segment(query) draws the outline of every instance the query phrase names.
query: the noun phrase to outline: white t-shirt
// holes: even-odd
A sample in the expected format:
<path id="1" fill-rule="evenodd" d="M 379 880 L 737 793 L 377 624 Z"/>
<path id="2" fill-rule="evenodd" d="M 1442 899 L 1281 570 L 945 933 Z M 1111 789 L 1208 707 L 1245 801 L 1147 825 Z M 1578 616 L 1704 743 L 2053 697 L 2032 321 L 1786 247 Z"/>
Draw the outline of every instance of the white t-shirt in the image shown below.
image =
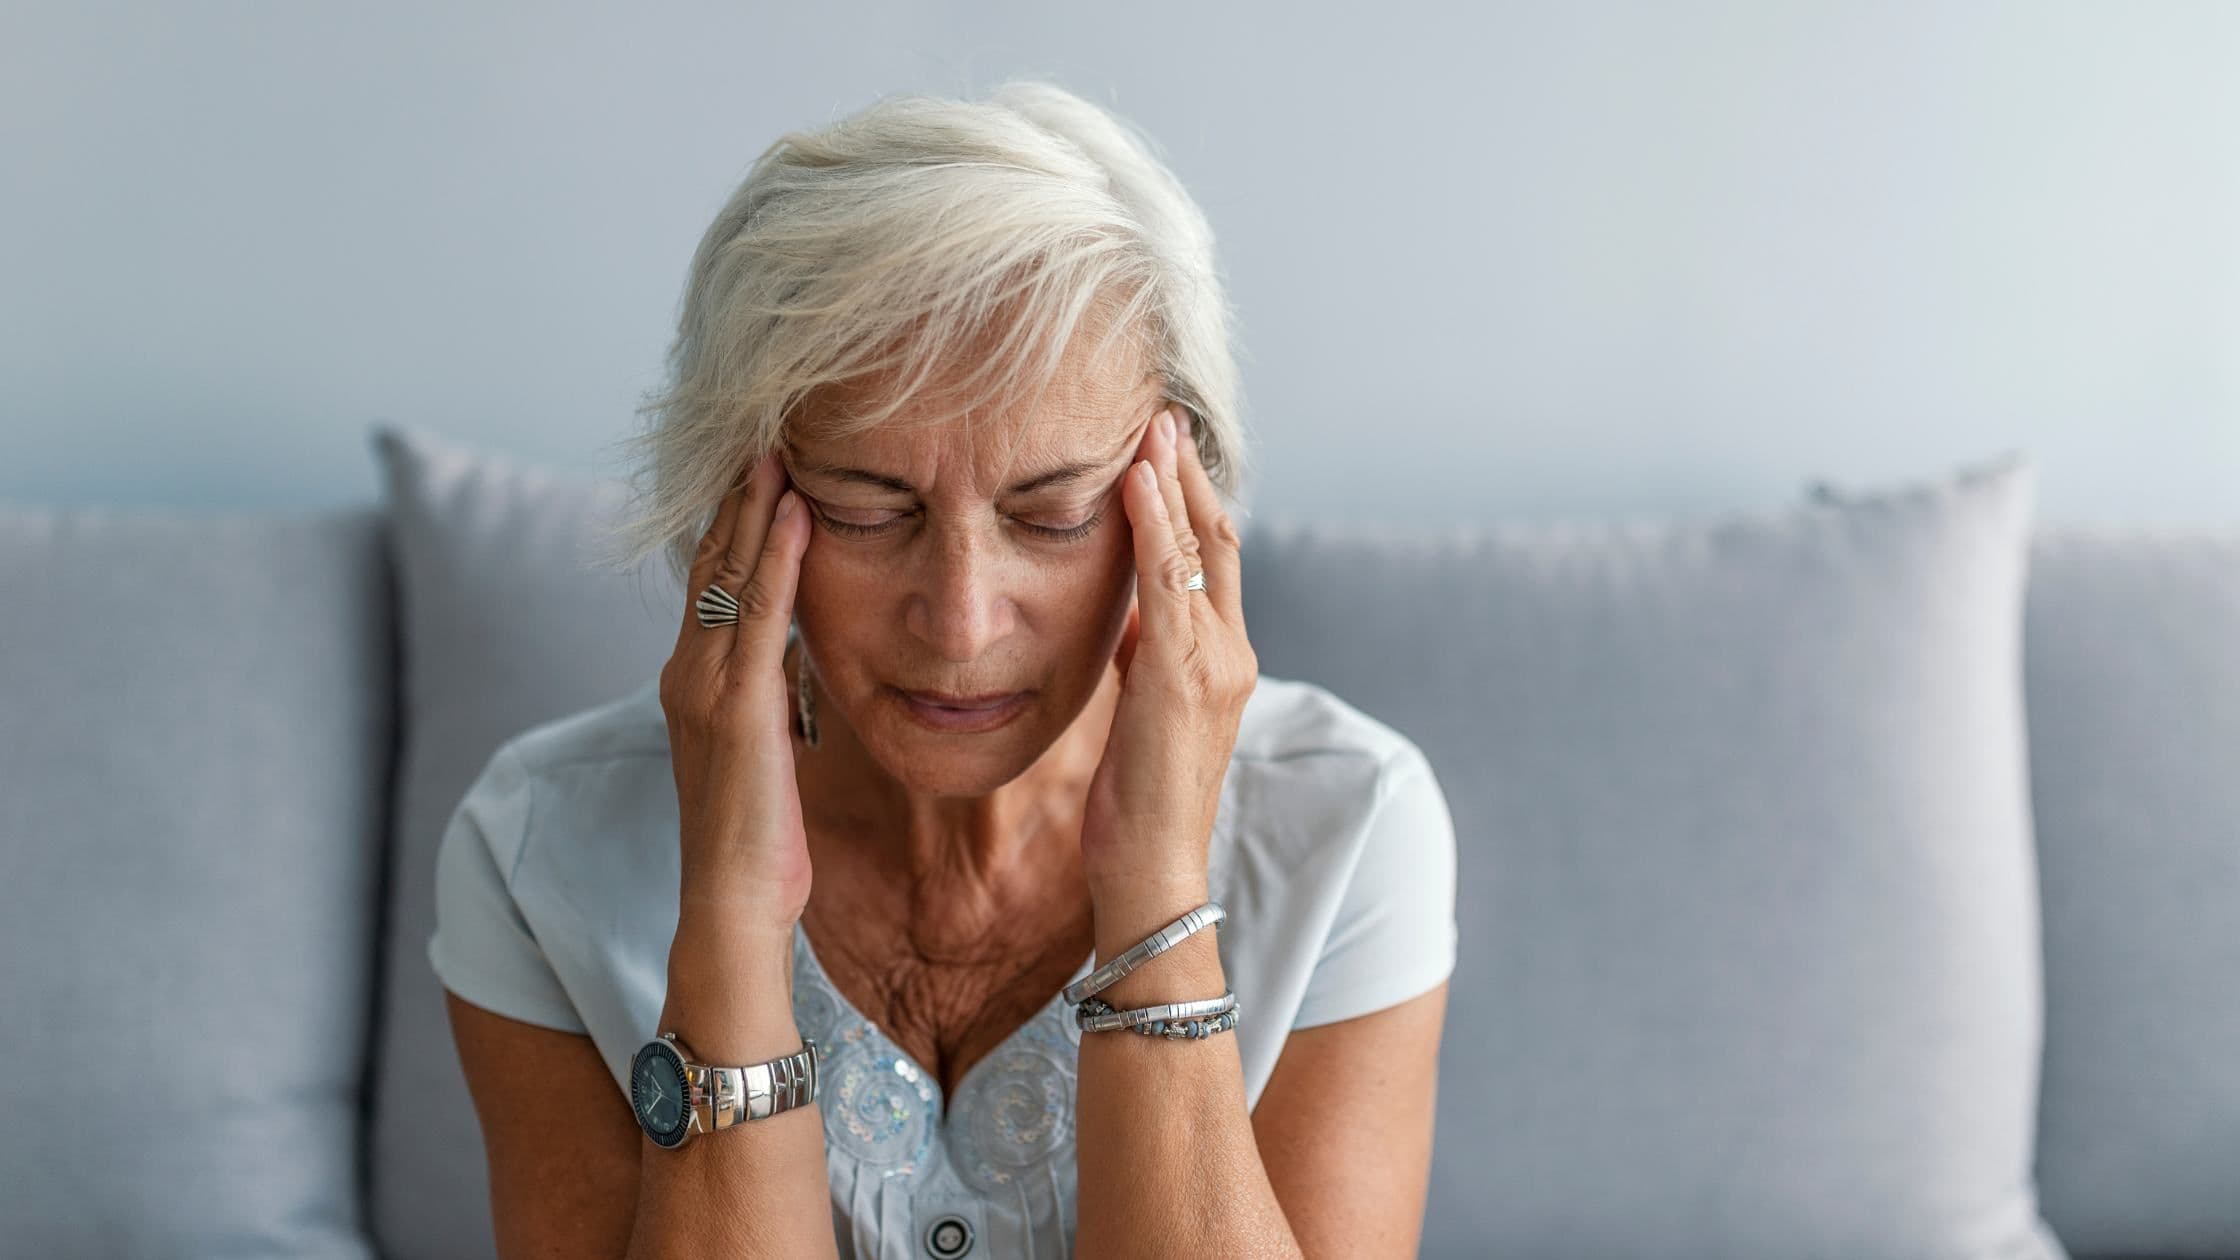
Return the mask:
<path id="1" fill-rule="evenodd" d="M 1209 854 L 1209 892 L 1227 913 L 1214 932 L 1225 975 L 1238 1000 L 1237 1040 L 1248 1106 L 1256 1105 L 1290 1029 L 1344 1020 L 1420 995 L 1450 975 L 1456 961 L 1455 842 L 1448 804 L 1416 744 L 1315 684 L 1262 676 L 1248 702 L 1220 798 Z M 522 731 L 496 751 L 452 814 L 436 860 L 437 925 L 426 952 L 442 984 L 469 1002 L 518 1020 L 590 1036 L 626 1099 L 630 1058 L 657 1030 L 679 904 L 678 808 L 657 679 L 615 701 Z M 836 1233 L 844 1259 L 893 1260 L 928 1257 L 927 1232 L 946 1215 L 960 1217 L 972 1233 L 971 1256 L 1068 1257 L 1074 1230 L 1073 1102 L 1079 1029 L 1060 993 L 968 1072 L 946 1110 L 933 1077 L 838 994 L 796 926 L 793 1005 L 802 1034 L 819 1042 L 820 1092 Z"/>

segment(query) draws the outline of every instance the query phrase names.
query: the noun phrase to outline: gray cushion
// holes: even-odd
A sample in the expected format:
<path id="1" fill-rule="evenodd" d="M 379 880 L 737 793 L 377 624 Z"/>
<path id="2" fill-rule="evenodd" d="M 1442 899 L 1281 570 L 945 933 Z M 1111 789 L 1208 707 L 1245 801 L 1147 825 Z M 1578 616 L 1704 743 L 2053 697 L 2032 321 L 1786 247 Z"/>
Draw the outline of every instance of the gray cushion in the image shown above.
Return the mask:
<path id="1" fill-rule="evenodd" d="M 377 514 L 367 509 L 261 516 L 14 507 L 0 508 L 0 938 L 0 1252 L 16 1256 L 205 1256 L 372 1257 L 359 1211 L 359 1097 L 371 1015 L 392 683 L 387 579 Z"/>
<path id="2" fill-rule="evenodd" d="M 2046 1214 L 2078 1255 L 2240 1256 L 2240 533 L 2073 529 L 2043 533 L 2033 555 L 2026 642 L 2036 825 L 2041 853 L 2047 980 L 2047 1026 L 2039 1164 Z"/>
<path id="3" fill-rule="evenodd" d="M 395 790 L 394 867 L 388 916 L 384 1012 L 373 1100 L 371 1217 L 388 1260 L 431 1260 L 494 1255 L 486 1168 L 480 1133 L 425 948 L 434 929 L 433 866 L 444 826 L 467 786 L 501 742 L 527 727 L 611 700 L 657 675 L 673 644 L 686 605 L 658 555 L 632 575 L 600 571 L 587 552 L 594 530 L 614 519 L 621 505 L 621 485 L 570 477 L 450 441 L 408 425 L 383 424 L 371 434 L 390 508 L 404 649 L 400 699 L 404 735 Z"/>
<path id="4" fill-rule="evenodd" d="M 1769 513 L 1670 521 L 1472 529 L 1433 534 L 1265 521 L 1249 535 L 1244 584 L 1251 635 L 1265 672 L 1316 680 L 1419 742 L 1447 790 L 1458 834 L 1460 950 L 1443 1053 L 1426 1256 L 2059 1257 L 2063 1249 L 2037 1216 L 2031 1173 L 2041 1029 L 2039 939 L 2021 694 L 2020 627 L 2035 473 L 2016 456 L 1927 484 Z"/>

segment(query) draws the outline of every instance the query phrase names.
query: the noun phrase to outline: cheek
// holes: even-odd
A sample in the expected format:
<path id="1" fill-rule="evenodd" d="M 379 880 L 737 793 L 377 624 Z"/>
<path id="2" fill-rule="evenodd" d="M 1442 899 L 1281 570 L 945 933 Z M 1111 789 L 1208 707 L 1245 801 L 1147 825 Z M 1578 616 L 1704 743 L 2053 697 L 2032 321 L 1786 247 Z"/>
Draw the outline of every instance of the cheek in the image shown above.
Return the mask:
<path id="1" fill-rule="evenodd" d="M 850 635 L 859 619 L 850 614 L 867 607 L 865 592 L 877 590 L 877 582 L 865 576 L 844 556 L 812 539 L 797 576 L 794 604 L 796 616 L 806 623 L 812 622 L 828 634 Z"/>
<path id="2" fill-rule="evenodd" d="M 873 610 L 889 606 L 910 575 L 908 565 L 878 547 L 857 545 L 846 539 L 835 539 L 814 533 L 802 558 L 797 588 L 797 604 L 841 612 Z"/>
<path id="3" fill-rule="evenodd" d="M 1064 626 L 1087 634 L 1089 628 L 1105 621 L 1116 605 L 1124 608 L 1133 593 L 1135 582 L 1132 553 L 1124 544 L 1120 546 L 1084 545 L 1062 561 L 1054 560 L 1022 575 L 1012 595 L 1034 624 L 1056 630 Z"/>

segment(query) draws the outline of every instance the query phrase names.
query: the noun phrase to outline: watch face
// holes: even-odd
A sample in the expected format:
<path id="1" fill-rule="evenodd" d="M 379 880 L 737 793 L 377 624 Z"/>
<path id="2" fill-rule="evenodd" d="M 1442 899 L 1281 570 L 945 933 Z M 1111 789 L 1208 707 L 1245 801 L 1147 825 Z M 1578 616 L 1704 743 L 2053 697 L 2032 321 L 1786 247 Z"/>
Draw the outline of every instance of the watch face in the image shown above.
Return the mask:
<path id="1" fill-rule="evenodd" d="M 658 1145 L 676 1146 L 684 1139 L 689 1119 L 687 1088 L 680 1055 L 665 1041 L 657 1040 L 645 1044 L 634 1058 L 631 1082 L 632 1104 L 641 1127 Z"/>

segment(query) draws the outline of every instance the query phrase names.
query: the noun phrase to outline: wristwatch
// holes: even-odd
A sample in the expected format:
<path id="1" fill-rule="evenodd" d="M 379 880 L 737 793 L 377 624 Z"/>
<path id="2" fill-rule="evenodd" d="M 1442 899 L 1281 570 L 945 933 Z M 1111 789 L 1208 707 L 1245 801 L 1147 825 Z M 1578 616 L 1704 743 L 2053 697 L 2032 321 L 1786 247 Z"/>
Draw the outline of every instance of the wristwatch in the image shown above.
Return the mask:
<path id="1" fill-rule="evenodd" d="M 672 1030 L 644 1043 L 633 1057 L 631 1075 L 632 1108 L 641 1127 L 656 1144 L 671 1150 L 682 1146 L 696 1133 L 717 1131 L 752 1120 L 759 1120 L 814 1101 L 817 1091 L 817 1042 L 805 1037 L 800 1051 L 744 1067 L 701 1064 Z"/>

